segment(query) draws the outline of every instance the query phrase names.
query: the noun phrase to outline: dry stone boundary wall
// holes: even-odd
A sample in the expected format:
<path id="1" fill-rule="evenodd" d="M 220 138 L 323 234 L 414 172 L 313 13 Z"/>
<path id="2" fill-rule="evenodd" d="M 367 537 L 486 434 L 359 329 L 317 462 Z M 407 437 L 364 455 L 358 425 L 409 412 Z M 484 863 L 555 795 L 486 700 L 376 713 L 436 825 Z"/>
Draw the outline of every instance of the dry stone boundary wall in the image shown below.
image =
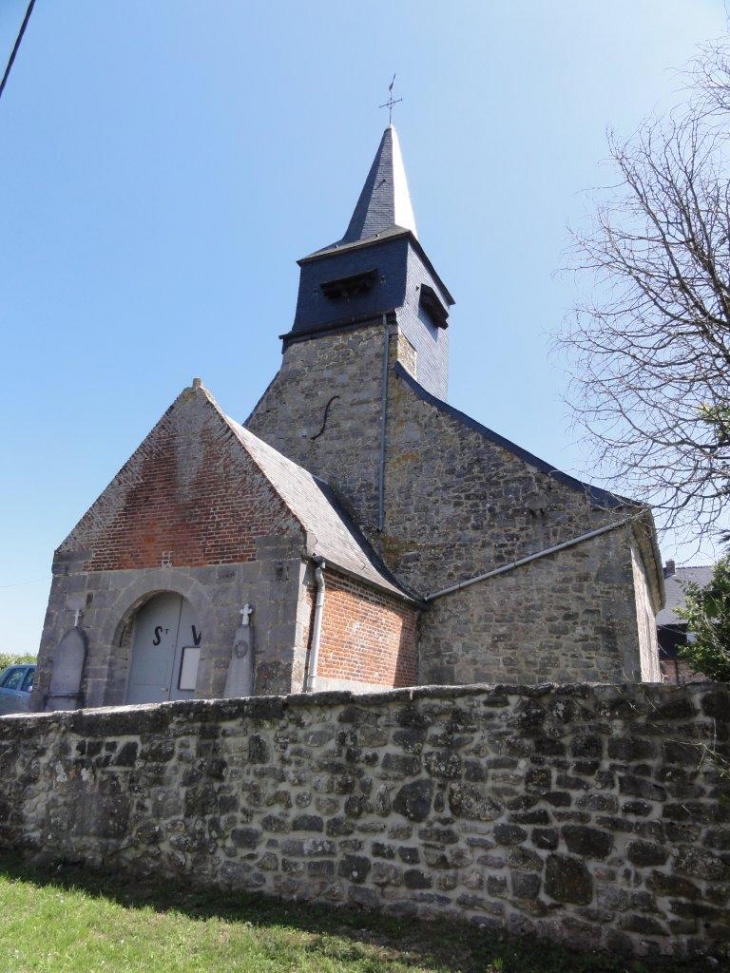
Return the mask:
<path id="1" fill-rule="evenodd" d="M 182 702 L 0 719 L 0 843 L 28 854 L 68 859 L 170 879 L 378 909 L 405 916 L 445 915 L 499 930 L 536 933 L 575 945 L 639 953 L 728 955 L 730 886 L 730 777 L 727 764 L 730 687 L 707 684 L 691 686 L 429 687 L 364 696 L 347 693 Z"/>

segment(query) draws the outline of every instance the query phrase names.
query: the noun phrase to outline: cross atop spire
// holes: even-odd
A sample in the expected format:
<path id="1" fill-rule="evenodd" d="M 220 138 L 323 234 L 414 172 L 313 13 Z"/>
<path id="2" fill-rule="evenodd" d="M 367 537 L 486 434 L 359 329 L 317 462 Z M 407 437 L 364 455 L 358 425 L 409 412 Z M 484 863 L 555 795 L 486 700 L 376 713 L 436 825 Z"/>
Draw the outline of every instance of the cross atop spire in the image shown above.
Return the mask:
<path id="1" fill-rule="evenodd" d="M 395 104 L 402 102 L 403 98 L 394 99 L 393 95 L 393 91 L 396 75 L 395 72 L 389 86 L 389 99 L 384 103 L 378 107 L 383 108 L 387 107 L 389 110 L 389 126 L 392 126 L 392 109 Z"/>
<path id="2" fill-rule="evenodd" d="M 408 229 L 417 237 L 416 222 L 410 197 L 404 165 L 396 129 L 390 124 L 383 135 L 374 160 L 346 232 L 340 243 L 350 243 L 366 239 L 394 227 Z"/>

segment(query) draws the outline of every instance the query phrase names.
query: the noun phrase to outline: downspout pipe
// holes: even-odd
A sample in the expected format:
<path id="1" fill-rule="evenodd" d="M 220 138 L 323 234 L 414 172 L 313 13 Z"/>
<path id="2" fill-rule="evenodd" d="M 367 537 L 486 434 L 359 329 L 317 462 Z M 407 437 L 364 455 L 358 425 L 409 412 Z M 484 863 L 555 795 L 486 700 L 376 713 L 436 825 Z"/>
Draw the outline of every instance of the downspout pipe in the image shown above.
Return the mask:
<path id="1" fill-rule="evenodd" d="M 384 494 L 385 486 L 386 445 L 387 423 L 387 411 L 389 363 L 389 329 L 386 312 L 382 314 L 383 333 L 383 352 L 381 398 L 380 450 L 378 484 L 378 530 L 382 532 L 384 528 L 385 512 L 385 499 Z"/>
<path id="2" fill-rule="evenodd" d="M 317 679 L 318 659 L 321 636 L 322 621 L 326 588 L 324 574 L 326 563 L 323 557 L 316 556 L 312 558 L 312 562 L 315 567 L 315 574 L 316 594 L 310 644 L 309 661 L 307 676 L 306 692 L 317 692 Z"/>

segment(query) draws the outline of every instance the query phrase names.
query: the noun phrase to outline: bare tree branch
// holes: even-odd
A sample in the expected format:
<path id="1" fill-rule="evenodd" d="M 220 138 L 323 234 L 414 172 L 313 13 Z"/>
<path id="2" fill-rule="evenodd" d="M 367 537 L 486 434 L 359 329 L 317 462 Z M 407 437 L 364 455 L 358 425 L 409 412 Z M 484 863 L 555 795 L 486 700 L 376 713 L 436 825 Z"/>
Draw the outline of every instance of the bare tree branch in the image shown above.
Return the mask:
<path id="1" fill-rule="evenodd" d="M 629 490 L 662 511 L 669 527 L 694 522 L 699 532 L 721 526 L 730 495 L 730 142 L 730 38 L 706 49 L 689 67 L 690 97 L 687 107 L 666 119 L 650 118 L 632 138 L 624 141 L 609 132 L 610 157 L 618 179 L 596 202 L 594 221 L 588 232 L 573 232 L 572 269 L 586 298 L 577 304 L 556 343 L 568 356 L 572 377 L 569 398 L 577 422 L 594 448 L 594 459 L 618 490 Z"/>

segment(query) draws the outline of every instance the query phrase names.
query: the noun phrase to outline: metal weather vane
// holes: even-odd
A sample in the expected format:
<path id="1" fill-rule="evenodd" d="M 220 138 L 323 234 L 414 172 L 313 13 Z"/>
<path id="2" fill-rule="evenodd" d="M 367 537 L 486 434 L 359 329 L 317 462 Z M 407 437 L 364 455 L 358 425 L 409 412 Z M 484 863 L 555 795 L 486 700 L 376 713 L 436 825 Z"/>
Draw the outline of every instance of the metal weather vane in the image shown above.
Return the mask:
<path id="1" fill-rule="evenodd" d="M 392 110 L 394 105 L 402 102 L 403 98 L 393 99 L 393 90 L 396 76 L 395 72 L 388 88 L 389 92 L 389 98 L 385 103 L 379 106 L 381 108 L 388 108 L 389 112 L 389 126 L 392 125 Z"/>

